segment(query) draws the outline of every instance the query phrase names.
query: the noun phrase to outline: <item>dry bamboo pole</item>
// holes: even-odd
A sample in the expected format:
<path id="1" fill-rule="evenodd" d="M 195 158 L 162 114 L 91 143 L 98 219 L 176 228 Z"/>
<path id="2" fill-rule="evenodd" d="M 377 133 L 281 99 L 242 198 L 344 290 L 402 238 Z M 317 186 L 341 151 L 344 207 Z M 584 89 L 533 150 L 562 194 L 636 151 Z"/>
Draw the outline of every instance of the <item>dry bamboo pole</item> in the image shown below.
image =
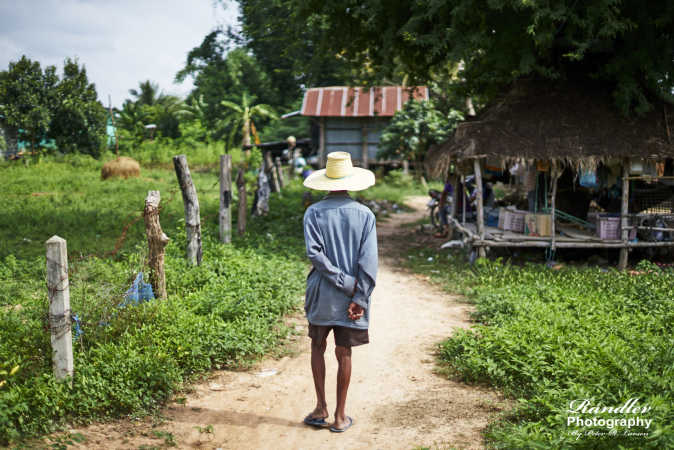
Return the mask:
<path id="1" fill-rule="evenodd" d="M 62 379 L 73 376 L 74 366 L 73 360 L 69 287 L 67 249 L 67 241 L 54 234 L 46 243 L 47 284 L 49 301 L 49 323 L 51 336 L 52 358 L 53 373 L 56 379 Z"/>
<path id="2" fill-rule="evenodd" d="M 184 203 L 185 217 L 185 226 L 187 238 L 187 259 L 192 264 L 200 265 L 202 258 L 200 212 L 198 199 L 195 187 L 193 183 L 185 155 L 178 155 L 173 158 L 174 166 L 181 190 Z"/>
<path id="3" fill-rule="evenodd" d="M 221 242 L 226 243 L 231 243 L 231 209 L 232 191 L 231 172 L 232 168 L 231 159 L 231 155 L 227 154 L 220 157 L 220 172 L 219 176 L 220 186 L 219 226 L 219 233 Z"/>
<path id="4" fill-rule="evenodd" d="M 244 235 L 246 227 L 247 209 L 247 204 L 246 189 L 244 177 L 244 172 L 242 168 L 239 168 L 236 181 L 238 192 L 239 201 L 238 202 L 238 211 L 237 230 L 239 235 Z"/>
<path id="5" fill-rule="evenodd" d="M 624 229 L 628 226 L 628 216 L 629 184 L 629 159 L 625 158 L 623 160 L 622 177 L 623 175 L 622 186 L 621 211 L 621 236 L 623 243 L 627 243 L 629 234 L 628 230 Z M 620 250 L 618 269 L 623 270 L 627 268 L 629 254 L 629 250 L 625 247 Z"/>
<path id="6" fill-rule="evenodd" d="M 159 219 L 160 191 L 149 191 L 145 200 L 144 219 L 148 244 L 148 263 L 150 267 L 149 281 L 157 298 L 163 299 L 167 298 L 164 265 L 165 246 L 169 243 L 169 239 L 162 230 Z"/>
<path id="7" fill-rule="evenodd" d="M 484 240 L 485 231 L 484 230 L 484 213 L 483 196 L 482 175 L 481 171 L 480 160 L 476 158 L 473 160 L 476 188 L 477 212 L 477 229 L 481 240 Z M 478 250 L 478 258 L 486 258 L 486 252 L 484 247 L 480 247 Z"/>

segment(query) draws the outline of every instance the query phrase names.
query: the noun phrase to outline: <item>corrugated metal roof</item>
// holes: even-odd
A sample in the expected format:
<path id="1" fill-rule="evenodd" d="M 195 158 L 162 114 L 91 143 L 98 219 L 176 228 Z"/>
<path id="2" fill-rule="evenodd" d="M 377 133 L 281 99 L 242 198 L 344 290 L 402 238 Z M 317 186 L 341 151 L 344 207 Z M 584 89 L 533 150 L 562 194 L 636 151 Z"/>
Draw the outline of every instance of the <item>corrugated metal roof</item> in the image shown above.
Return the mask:
<path id="1" fill-rule="evenodd" d="M 391 117 L 411 98 L 418 100 L 429 100 L 429 89 L 425 86 L 404 87 L 400 86 L 385 86 L 383 87 L 333 87 L 311 88 L 305 92 L 301 110 L 301 114 L 307 116 L 359 117 Z"/>

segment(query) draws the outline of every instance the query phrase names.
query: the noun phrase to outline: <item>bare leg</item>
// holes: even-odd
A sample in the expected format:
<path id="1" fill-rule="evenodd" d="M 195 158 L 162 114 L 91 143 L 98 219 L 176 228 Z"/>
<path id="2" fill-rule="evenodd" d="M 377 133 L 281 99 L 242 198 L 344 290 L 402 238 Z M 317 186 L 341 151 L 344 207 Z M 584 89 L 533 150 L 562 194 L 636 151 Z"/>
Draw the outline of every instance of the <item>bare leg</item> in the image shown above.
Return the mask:
<path id="1" fill-rule="evenodd" d="M 311 361 L 312 371 L 316 393 L 317 401 L 316 407 L 310 415 L 311 418 L 326 418 L 330 415 L 327 410 L 327 404 L 325 396 L 325 382 L 326 370 L 324 356 L 327 344 L 326 339 L 319 341 L 315 339 L 312 339 L 311 352 Z"/>
<path id="2" fill-rule="evenodd" d="M 350 347 L 336 346 L 335 351 L 338 363 L 337 384 L 337 406 L 335 412 L 335 420 L 333 426 L 336 428 L 341 429 L 349 425 L 345 412 L 345 406 L 350 379 L 352 366 L 351 361 L 351 356 L 352 352 Z"/>

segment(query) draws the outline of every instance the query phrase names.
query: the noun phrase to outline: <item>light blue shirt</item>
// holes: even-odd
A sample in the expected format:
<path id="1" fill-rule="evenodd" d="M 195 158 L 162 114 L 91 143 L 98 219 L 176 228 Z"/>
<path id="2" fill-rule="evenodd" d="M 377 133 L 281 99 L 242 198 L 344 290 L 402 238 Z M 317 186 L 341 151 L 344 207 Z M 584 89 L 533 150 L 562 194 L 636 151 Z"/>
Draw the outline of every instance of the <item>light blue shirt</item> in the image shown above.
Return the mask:
<path id="1" fill-rule="evenodd" d="M 370 296 L 375 286 L 378 263 L 376 228 L 375 216 L 370 209 L 352 199 L 347 194 L 331 193 L 322 200 L 310 206 L 304 214 L 304 232 L 307 255 L 313 267 L 307 278 L 307 287 L 305 301 L 305 310 L 308 321 L 314 325 L 335 325 L 360 329 L 367 329 L 369 325 Z M 349 319 L 347 311 L 349 305 L 352 301 L 365 309 L 364 316 L 355 321 Z"/>

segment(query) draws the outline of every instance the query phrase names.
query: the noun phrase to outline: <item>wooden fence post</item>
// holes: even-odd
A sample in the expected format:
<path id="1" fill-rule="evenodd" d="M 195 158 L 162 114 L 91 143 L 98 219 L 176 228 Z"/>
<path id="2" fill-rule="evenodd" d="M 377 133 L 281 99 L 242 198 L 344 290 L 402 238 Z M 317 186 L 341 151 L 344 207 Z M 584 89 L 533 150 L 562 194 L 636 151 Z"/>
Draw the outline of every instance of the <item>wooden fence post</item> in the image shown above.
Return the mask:
<path id="1" fill-rule="evenodd" d="M 181 190 L 184 203 L 185 215 L 185 226 L 187 238 L 187 258 L 190 263 L 200 265 L 202 258 L 200 215 L 199 204 L 195 187 L 193 183 L 185 155 L 178 155 L 173 158 L 174 166 Z"/>
<path id="2" fill-rule="evenodd" d="M 280 193 L 281 189 L 280 188 L 279 182 L 275 168 L 271 158 L 271 154 L 270 151 L 266 151 L 264 159 L 264 169 L 268 174 L 271 179 L 271 184 L 272 192 Z"/>
<path id="3" fill-rule="evenodd" d="M 165 247 L 168 243 L 169 239 L 162 230 L 159 219 L 160 191 L 149 191 L 145 200 L 144 217 L 148 246 L 148 261 L 150 268 L 149 280 L 151 284 L 156 298 L 163 299 L 167 299 L 164 265 L 164 259 Z"/>
<path id="4" fill-rule="evenodd" d="M 51 336 L 53 373 L 56 379 L 62 379 L 73 376 L 73 361 L 71 323 L 67 252 L 67 241 L 55 235 L 45 242 L 46 244 L 47 281 L 49 301 L 49 323 Z"/>
<path id="5" fill-rule="evenodd" d="M 275 169 L 277 174 L 279 185 L 280 190 L 284 188 L 285 182 L 284 178 L 283 173 L 282 165 L 280 157 L 276 157 L 275 160 Z"/>
<path id="6" fill-rule="evenodd" d="M 230 207 L 232 198 L 231 165 L 231 155 L 227 154 L 220 157 L 220 197 L 219 220 L 219 231 L 221 243 L 231 243 L 231 209 Z"/>
<path id="7" fill-rule="evenodd" d="M 239 235 L 244 235 L 246 227 L 247 209 L 247 204 L 246 189 L 244 177 L 244 172 L 242 168 L 239 168 L 236 181 L 238 192 L 239 201 L 238 204 L 238 211 L 237 230 Z"/>

